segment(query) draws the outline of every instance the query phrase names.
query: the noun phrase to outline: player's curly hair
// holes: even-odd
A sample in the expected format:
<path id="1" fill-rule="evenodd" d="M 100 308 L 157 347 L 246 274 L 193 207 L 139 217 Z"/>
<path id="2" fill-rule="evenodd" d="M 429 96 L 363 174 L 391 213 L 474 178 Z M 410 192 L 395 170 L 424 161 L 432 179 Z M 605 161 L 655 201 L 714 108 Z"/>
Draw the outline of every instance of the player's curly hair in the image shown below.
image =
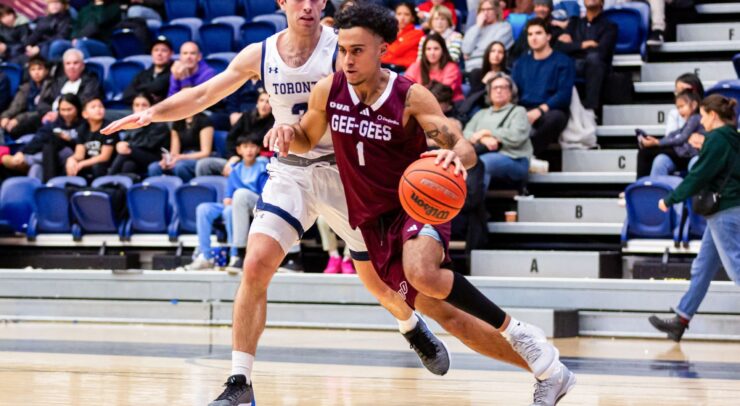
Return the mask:
<path id="1" fill-rule="evenodd" d="M 371 2 L 361 2 L 349 7 L 335 15 L 335 29 L 350 29 L 356 27 L 366 28 L 381 37 L 385 42 L 390 43 L 396 40 L 398 31 L 398 23 L 392 13 L 386 8 Z"/>

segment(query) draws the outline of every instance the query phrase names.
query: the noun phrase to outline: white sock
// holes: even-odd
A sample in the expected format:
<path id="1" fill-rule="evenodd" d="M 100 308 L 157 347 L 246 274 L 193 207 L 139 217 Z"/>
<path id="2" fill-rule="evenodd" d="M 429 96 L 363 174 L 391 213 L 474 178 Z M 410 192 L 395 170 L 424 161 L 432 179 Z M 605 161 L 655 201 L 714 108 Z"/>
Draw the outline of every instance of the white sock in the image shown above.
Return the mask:
<path id="1" fill-rule="evenodd" d="M 251 383 L 251 373 L 255 357 L 252 355 L 244 352 L 236 351 L 232 351 L 232 366 L 231 375 L 245 375 L 247 383 Z"/>
<path id="2" fill-rule="evenodd" d="M 510 316 L 510 320 L 508 325 L 506 329 L 503 331 L 501 333 L 504 338 L 510 338 L 510 333 L 514 327 L 518 325 L 519 321 L 514 318 Z"/>
<path id="3" fill-rule="evenodd" d="M 330 257 L 339 257 L 339 255 L 338 250 L 335 249 L 330 251 L 329 252 Z"/>
<path id="4" fill-rule="evenodd" d="M 405 333 L 412 331 L 417 325 L 419 320 L 415 312 L 412 312 L 412 316 L 407 320 L 397 320 L 399 326 L 399 330 L 402 334 Z"/>

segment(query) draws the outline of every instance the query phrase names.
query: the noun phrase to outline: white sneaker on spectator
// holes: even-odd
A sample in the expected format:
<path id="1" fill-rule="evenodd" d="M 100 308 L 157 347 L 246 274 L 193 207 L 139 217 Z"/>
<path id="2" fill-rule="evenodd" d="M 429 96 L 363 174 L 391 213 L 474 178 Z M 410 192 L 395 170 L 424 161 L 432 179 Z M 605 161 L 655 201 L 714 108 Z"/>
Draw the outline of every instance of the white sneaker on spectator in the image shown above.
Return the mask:
<path id="1" fill-rule="evenodd" d="M 225 269 L 229 275 L 235 275 L 241 272 L 242 270 L 243 265 L 243 261 L 241 257 L 236 256 L 232 256 L 230 259 L 228 264 Z"/>
<path id="2" fill-rule="evenodd" d="M 544 174 L 549 172 L 549 162 L 544 160 L 538 159 L 533 156 L 530 161 L 529 173 L 538 174 Z"/>
<path id="3" fill-rule="evenodd" d="M 193 262 L 185 266 L 185 271 L 201 270 L 205 270 L 214 268 L 214 260 L 205 258 L 204 254 L 200 253 L 193 261 Z"/>

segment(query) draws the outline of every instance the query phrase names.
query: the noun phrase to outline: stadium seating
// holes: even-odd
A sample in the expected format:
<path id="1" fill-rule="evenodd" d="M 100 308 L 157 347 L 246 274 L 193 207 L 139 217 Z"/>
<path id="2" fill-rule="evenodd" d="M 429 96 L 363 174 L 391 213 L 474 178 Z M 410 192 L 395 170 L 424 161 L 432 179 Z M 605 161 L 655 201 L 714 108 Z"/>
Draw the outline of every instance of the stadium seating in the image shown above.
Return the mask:
<path id="1" fill-rule="evenodd" d="M 554 10 L 564 10 L 569 18 L 574 17 L 580 16 L 580 6 L 576 0 L 561 0 L 556 6 L 555 4 Z"/>
<path id="2" fill-rule="evenodd" d="M 145 46 L 136 36 L 133 32 L 127 29 L 115 31 L 111 36 L 110 41 L 114 53 L 119 60 L 134 55 L 146 54 L 148 51 Z"/>
<path id="3" fill-rule="evenodd" d="M 110 67 L 116 62 L 115 58 L 108 56 L 99 56 L 85 59 L 86 68 L 90 69 L 94 73 L 97 75 L 101 83 L 105 81 L 109 78 Z"/>
<path id="4" fill-rule="evenodd" d="M 208 56 L 205 60 L 208 65 L 219 73 L 225 70 L 228 65 L 231 61 L 236 55 L 236 53 L 230 52 L 224 52 L 220 53 L 215 53 Z"/>
<path id="5" fill-rule="evenodd" d="M 162 26 L 159 31 L 159 35 L 165 36 L 169 40 L 173 47 L 174 53 L 179 53 L 180 46 L 184 43 L 193 40 L 193 36 L 192 32 L 190 28 L 186 26 L 177 24 L 172 25 L 168 24 Z"/>
<path id="6" fill-rule="evenodd" d="M 740 113 L 740 83 L 740 79 L 733 79 L 731 80 L 724 80 L 717 83 L 706 92 L 707 95 L 716 94 L 720 94 L 724 96 L 736 99 L 739 103 L 736 107 L 736 113 Z"/>
<path id="7" fill-rule="evenodd" d="M 124 91 L 126 88 L 141 71 L 145 70 L 145 67 L 141 63 L 133 61 L 116 61 L 110 68 L 109 77 L 110 91 L 107 95 L 108 100 L 117 101 L 121 99 Z"/>
<path id="8" fill-rule="evenodd" d="M 134 55 L 127 57 L 122 60 L 127 61 L 133 61 L 141 63 L 147 70 L 151 67 L 153 63 L 151 55 L 147 54 L 144 54 L 140 55 Z"/>
<path id="9" fill-rule="evenodd" d="M 175 218 L 170 225 L 168 233 L 171 241 L 176 241 L 181 233 L 196 233 L 196 211 L 199 204 L 207 202 L 217 202 L 222 200 L 225 192 L 226 178 L 218 176 L 207 176 L 194 178 L 190 183 L 178 187 L 175 193 L 175 210 L 176 214 Z"/>
<path id="10" fill-rule="evenodd" d="M 247 18 L 251 19 L 259 15 L 268 14 L 273 14 L 276 10 L 276 6 L 275 2 L 271 1 L 257 0 L 240 0 L 243 8 L 246 14 Z"/>
<path id="11" fill-rule="evenodd" d="M 604 15 L 618 26 L 618 34 L 617 43 L 615 49 L 615 54 L 621 54 L 640 53 L 647 37 L 647 25 L 643 23 L 643 17 L 639 10 L 623 6 L 618 6 L 604 10 Z"/>
<path id="12" fill-rule="evenodd" d="M 220 156 L 225 158 L 227 153 L 226 148 L 226 140 L 228 136 L 228 131 L 214 131 L 214 141 L 213 139 L 214 148 L 219 155 Z"/>
<path id="13" fill-rule="evenodd" d="M 68 193 L 65 187 L 68 184 L 84 187 L 88 184 L 84 178 L 76 176 L 61 176 L 50 179 L 45 185 L 35 190 L 34 197 L 36 208 L 30 217 L 28 229 L 26 234 L 29 241 L 34 241 L 39 234 L 44 233 L 51 233 L 58 234 L 71 232 L 71 227 L 69 202 Z"/>
<path id="14" fill-rule="evenodd" d="M 114 210 L 113 204 L 109 195 L 99 191 L 84 191 L 74 193 L 69 200 L 71 206 L 75 224 L 72 225 L 72 234 L 75 241 L 81 240 L 83 235 L 89 233 L 113 233 L 118 234 L 120 239 L 124 240 L 124 227 L 125 223 L 124 219 L 117 219 Z M 94 187 L 101 187 L 114 184 L 121 186 L 127 189 L 131 187 L 133 182 L 129 177 L 118 175 L 106 176 L 95 179 L 91 186 Z"/>
<path id="15" fill-rule="evenodd" d="M 740 53 L 737 54 L 733 56 L 733 63 L 738 79 L 740 79 Z"/>
<path id="16" fill-rule="evenodd" d="M 625 194 L 627 213 L 627 218 L 622 229 L 621 242 L 625 245 L 630 238 L 653 239 L 672 239 L 677 247 L 681 236 L 681 215 L 683 211 L 683 204 L 676 204 L 666 213 L 661 212 L 658 207 L 658 201 L 664 198 L 679 185 L 683 178 L 671 176 L 663 176 L 659 177 L 643 177 L 627 187 Z"/>
<path id="17" fill-rule="evenodd" d="M 276 33 L 275 27 L 272 23 L 262 22 L 246 22 L 241 29 L 241 47 L 245 47 L 250 44 L 263 41 L 267 38 Z"/>
<path id="18" fill-rule="evenodd" d="M 531 14 L 511 13 L 506 19 L 512 27 L 513 36 L 515 41 L 516 41 L 524 28 L 528 20 L 534 16 Z"/>
<path id="19" fill-rule="evenodd" d="M 217 17 L 224 16 L 228 16 L 237 14 L 237 0 L 203 0 L 202 2 L 204 13 L 204 17 L 209 20 Z"/>
<path id="20" fill-rule="evenodd" d="M 220 202 L 223 200 L 226 193 L 227 181 L 226 177 L 220 176 L 200 176 L 191 180 L 190 183 L 192 185 L 204 185 L 214 189 L 217 194 L 217 201 Z"/>
<path id="21" fill-rule="evenodd" d="M 145 183 L 133 185 L 127 192 L 127 205 L 129 213 L 129 218 L 125 223 L 123 234 L 126 238 L 130 238 L 133 233 L 166 233 L 169 224 L 171 220 L 171 210 L 168 190 L 162 186 Z"/>
<path id="22" fill-rule="evenodd" d="M 15 94 L 21 82 L 23 75 L 23 69 L 20 65 L 13 63 L 9 63 L 5 62 L 0 65 L 0 71 L 6 74 L 9 80 L 11 93 L 13 95 Z"/>
<path id="23" fill-rule="evenodd" d="M 166 188 L 169 194 L 170 214 L 174 215 L 174 196 L 175 190 L 183 184 L 182 179 L 176 176 L 166 175 L 161 175 L 159 176 L 149 177 L 144 180 L 143 183 L 162 187 Z"/>
<path id="24" fill-rule="evenodd" d="M 34 193 L 37 188 L 41 186 L 41 183 L 38 179 L 29 177 L 15 177 L 5 180 L 0 188 L 0 234 L 4 234 L 16 232 L 25 232 L 31 215 L 35 209 Z"/>
<path id="25" fill-rule="evenodd" d="M 192 40 L 198 42 L 200 41 L 199 34 L 199 28 L 203 25 L 203 21 L 199 18 L 195 17 L 190 17 L 188 18 L 180 18 L 170 21 L 168 25 L 181 25 L 189 28 L 191 32 L 191 36 Z M 179 48 L 175 50 L 176 53 L 179 49 Z"/>
<path id="26" fill-rule="evenodd" d="M 92 39 L 85 38 L 81 38 L 77 40 L 75 47 L 80 50 L 83 54 L 85 59 L 86 58 L 102 56 L 113 56 L 111 49 L 104 43 L 100 41 Z"/>
<path id="27" fill-rule="evenodd" d="M 271 24 L 275 27 L 275 32 L 278 32 L 287 29 L 287 20 L 285 14 L 274 13 L 276 14 L 266 14 L 257 16 L 252 19 L 252 22 L 266 22 Z"/>
<path id="28" fill-rule="evenodd" d="M 233 37 L 236 44 L 239 40 L 240 28 L 246 21 L 244 17 L 236 15 L 232 16 L 224 16 L 215 18 L 211 20 L 211 23 L 227 24 L 231 26 L 233 31 Z"/>
<path id="29" fill-rule="evenodd" d="M 197 15 L 198 5 L 198 0 L 165 0 L 165 8 L 168 20 L 184 17 L 191 17 Z"/>
<path id="30" fill-rule="evenodd" d="M 203 54 L 207 56 L 214 53 L 231 52 L 234 50 L 234 41 L 233 28 L 231 25 L 224 23 L 210 23 L 200 27 L 199 32 Z"/>

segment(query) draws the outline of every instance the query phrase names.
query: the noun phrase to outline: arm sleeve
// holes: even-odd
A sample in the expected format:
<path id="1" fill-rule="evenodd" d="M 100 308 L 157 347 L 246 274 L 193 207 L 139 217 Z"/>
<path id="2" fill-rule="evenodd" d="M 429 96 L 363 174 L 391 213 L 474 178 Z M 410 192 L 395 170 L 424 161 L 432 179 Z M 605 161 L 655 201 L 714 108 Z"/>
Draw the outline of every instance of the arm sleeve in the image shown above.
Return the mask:
<path id="1" fill-rule="evenodd" d="M 13 118 L 22 112 L 26 110 L 26 99 L 28 94 L 28 90 L 29 84 L 26 84 L 18 90 L 10 105 L 0 116 L 0 118 Z"/>
<path id="2" fill-rule="evenodd" d="M 483 111 L 481 110 L 476 113 L 469 122 L 465 125 L 463 133 L 464 137 L 469 140 L 472 136 L 478 129 L 479 122 Z"/>
<path id="3" fill-rule="evenodd" d="M 171 75 L 170 77 L 169 88 L 167 96 L 169 97 L 175 94 L 180 91 L 181 87 L 181 85 L 180 81 L 175 79 L 175 77 Z"/>
<path id="4" fill-rule="evenodd" d="M 492 129 L 493 135 L 500 142 L 505 145 L 513 147 L 518 147 L 525 143 L 529 139 L 529 135 L 531 126 L 526 115 L 526 110 L 522 107 L 516 106 L 508 119 L 508 124 L 501 128 Z"/>
<path id="5" fill-rule="evenodd" d="M 601 60 L 605 62 L 611 63 L 612 58 L 616 46 L 617 36 L 617 28 L 612 22 L 608 22 L 604 31 L 598 41 L 598 47 L 597 47 Z"/>
<path id="6" fill-rule="evenodd" d="M 570 58 L 565 57 L 558 64 L 558 66 L 555 71 L 557 80 L 558 81 L 556 93 L 551 96 L 546 102 L 549 108 L 553 109 L 569 110 L 575 78 L 575 70 L 573 62 Z"/>
<path id="7" fill-rule="evenodd" d="M 235 191 L 240 187 L 237 186 L 241 183 L 238 176 L 238 172 L 237 168 L 234 168 L 229 175 L 227 182 L 227 188 L 225 198 L 232 198 Z"/>
<path id="8" fill-rule="evenodd" d="M 720 140 L 708 137 L 700 154 L 697 162 L 683 181 L 674 191 L 666 197 L 665 202 L 667 205 L 671 205 L 682 202 L 699 192 L 703 186 L 707 184 L 718 175 L 728 160 L 732 159 L 735 152 Z"/>
<path id="9" fill-rule="evenodd" d="M 700 120 L 700 116 L 695 114 L 690 117 L 682 128 L 673 132 L 659 141 L 659 146 L 678 146 L 686 143 L 693 132 L 698 132 L 701 126 Z"/>
<path id="10" fill-rule="evenodd" d="M 406 70 L 404 74 L 404 76 L 410 80 L 414 81 L 416 83 L 421 83 L 420 63 L 417 59 L 417 61 L 410 65 Z"/>
<path id="11" fill-rule="evenodd" d="M 474 24 L 465 32 L 462 43 L 462 49 L 463 53 L 468 55 L 472 53 L 475 48 L 481 28 L 478 25 Z"/>
<path id="12" fill-rule="evenodd" d="M 457 32 L 453 33 L 448 45 L 448 50 L 453 60 L 458 61 L 460 60 L 462 51 L 461 49 L 462 47 L 463 38 L 461 34 Z M 420 57 L 421 55 L 421 48 L 420 50 Z"/>

